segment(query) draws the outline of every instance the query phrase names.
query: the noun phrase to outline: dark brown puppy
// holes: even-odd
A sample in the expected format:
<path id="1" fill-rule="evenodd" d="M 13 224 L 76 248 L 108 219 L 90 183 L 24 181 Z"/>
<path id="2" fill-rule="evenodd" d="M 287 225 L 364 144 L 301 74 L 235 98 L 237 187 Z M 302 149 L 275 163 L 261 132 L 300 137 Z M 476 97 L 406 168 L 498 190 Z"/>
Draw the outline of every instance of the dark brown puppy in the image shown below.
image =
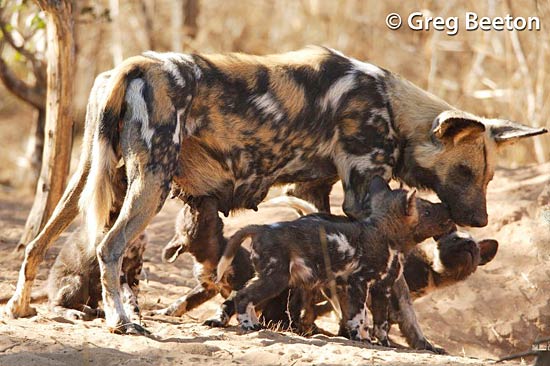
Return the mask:
<path id="1" fill-rule="evenodd" d="M 431 236 L 441 235 L 449 231 L 453 226 L 448 212 L 442 204 L 434 204 L 416 197 L 415 191 L 408 193 L 402 190 L 392 191 L 383 178 L 375 177 L 369 187 L 371 216 L 367 219 L 344 223 L 306 216 L 294 221 L 278 223 L 271 225 L 251 225 L 237 232 L 229 241 L 223 256 L 218 265 L 218 278 L 222 277 L 245 238 L 252 237 L 252 248 L 251 257 L 257 276 L 243 289 L 237 292 L 234 299 L 239 323 L 245 329 L 259 329 L 259 324 L 255 312 L 256 306 L 278 295 L 288 287 L 306 288 L 305 294 L 326 288 L 331 277 L 342 283 L 345 294 L 339 294 L 345 326 L 349 332 L 350 338 L 367 339 L 365 320 L 365 308 L 370 292 L 374 325 L 374 334 L 380 343 L 388 345 L 387 332 L 389 328 L 389 302 L 392 285 L 401 273 L 403 258 L 416 244 Z"/>
<path id="2" fill-rule="evenodd" d="M 94 247 L 88 245 L 87 238 L 82 231 L 78 230 L 69 236 L 57 257 L 49 273 L 47 285 L 47 290 L 49 305 L 52 311 L 61 316 L 71 319 L 89 320 L 98 317 L 104 317 L 104 313 L 98 306 L 102 297 L 101 290 L 99 265 Z M 126 250 L 123 258 L 121 278 L 121 287 L 124 298 L 124 303 L 125 312 L 135 321 L 139 321 L 139 309 L 137 299 L 139 291 L 139 277 L 141 273 L 143 262 L 143 254 L 148 241 L 147 236 L 144 231 L 138 238 L 131 242 Z"/>
<path id="3" fill-rule="evenodd" d="M 254 272 L 249 258 L 249 254 L 245 249 L 241 248 L 237 251 L 234 262 L 219 284 L 215 284 L 215 275 L 216 267 L 222 254 L 225 249 L 227 241 L 223 234 L 223 223 L 218 214 L 218 208 L 216 199 L 209 197 L 201 197 L 189 200 L 178 214 L 175 225 L 175 235 L 162 251 L 163 262 L 173 262 L 181 253 L 188 252 L 193 256 L 195 262 L 194 274 L 199 284 L 192 290 L 184 296 L 178 299 L 168 307 L 154 311 L 153 314 L 179 316 L 209 300 L 219 293 L 226 298 L 230 295 L 232 291 L 241 289 L 252 276 Z M 217 318 L 223 317 L 224 311 L 220 311 Z"/>

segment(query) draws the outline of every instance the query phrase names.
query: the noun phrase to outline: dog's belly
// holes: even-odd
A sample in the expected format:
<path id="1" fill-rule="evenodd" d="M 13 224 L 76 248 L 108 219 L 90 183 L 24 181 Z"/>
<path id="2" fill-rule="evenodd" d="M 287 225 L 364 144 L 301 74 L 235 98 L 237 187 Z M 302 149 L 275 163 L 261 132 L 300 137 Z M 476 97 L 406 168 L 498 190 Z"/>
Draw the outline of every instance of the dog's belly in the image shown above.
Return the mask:
<path id="1" fill-rule="evenodd" d="M 226 213 L 234 209 L 244 208 L 253 209 L 265 198 L 271 186 L 279 184 L 313 181 L 337 176 L 336 168 L 331 158 L 316 153 L 315 149 L 306 149 L 295 146 L 288 146 L 283 149 L 275 143 L 270 146 L 267 142 L 258 144 L 252 148 L 235 143 L 228 146 L 228 141 L 222 149 L 210 135 L 187 138 L 183 141 L 178 172 L 173 181 L 188 195 L 197 196 L 209 195 L 218 198 L 220 211 Z"/>

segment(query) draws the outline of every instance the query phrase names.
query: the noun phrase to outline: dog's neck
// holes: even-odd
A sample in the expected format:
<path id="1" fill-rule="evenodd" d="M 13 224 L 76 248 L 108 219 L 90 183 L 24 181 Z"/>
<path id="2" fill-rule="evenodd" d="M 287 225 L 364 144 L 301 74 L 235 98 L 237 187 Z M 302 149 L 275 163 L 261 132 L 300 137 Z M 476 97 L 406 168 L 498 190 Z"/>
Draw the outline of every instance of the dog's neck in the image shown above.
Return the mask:
<path id="1" fill-rule="evenodd" d="M 369 218 L 361 221 L 364 231 L 369 239 L 365 242 L 382 242 L 387 243 L 392 250 L 396 250 L 402 252 L 407 255 L 416 243 L 414 242 L 412 230 L 405 228 L 403 224 L 397 220 L 385 217 L 377 217 L 374 212 Z"/>
<path id="2" fill-rule="evenodd" d="M 436 175 L 427 169 L 420 167 L 414 156 L 415 149 L 421 145 L 434 144 L 431 131 L 433 123 L 437 116 L 445 110 L 456 109 L 439 98 L 397 75 L 390 74 L 387 81 L 388 91 L 392 112 L 393 122 L 400 139 L 400 151 L 398 160 L 394 170 L 394 177 L 413 187 L 436 189 L 437 181 Z"/>

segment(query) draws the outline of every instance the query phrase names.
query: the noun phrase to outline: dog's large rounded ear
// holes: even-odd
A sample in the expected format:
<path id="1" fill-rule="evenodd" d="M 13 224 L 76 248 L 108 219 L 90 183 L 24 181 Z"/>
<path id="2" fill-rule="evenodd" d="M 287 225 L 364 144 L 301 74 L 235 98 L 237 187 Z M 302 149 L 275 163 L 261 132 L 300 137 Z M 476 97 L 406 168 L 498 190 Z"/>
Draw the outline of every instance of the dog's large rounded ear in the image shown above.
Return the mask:
<path id="1" fill-rule="evenodd" d="M 480 250 L 480 261 L 479 265 L 484 265 L 491 261 L 496 255 L 496 254 L 498 250 L 498 241 L 491 239 L 486 239 L 478 242 L 478 243 Z"/>
<path id="2" fill-rule="evenodd" d="M 516 141 L 519 139 L 543 134 L 548 132 L 548 130 L 544 128 L 533 128 L 513 121 L 496 119 L 488 120 L 488 124 L 490 129 L 491 136 L 499 145 Z"/>
<path id="3" fill-rule="evenodd" d="M 381 177 L 377 175 L 371 180 L 369 187 L 369 194 L 372 195 L 378 194 L 378 193 L 391 191 L 391 189 L 387 182 Z"/>
<path id="4" fill-rule="evenodd" d="M 407 194 L 406 205 L 406 215 L 409 216 L 413 216 L 416 212 L 416 196 L 417 192 L 416 189 L 412 189 L 414 190 L 408 192 Z"/>
<path id="5" fill-rule="evenodd" d="M 474 138 L 485 132 L 486 128 L 481 119 L 461 111 L 455 110 L 451 110 L 443 112 L 437 116 L 432 125 L 432 133 L 434 137 L 444 142 L 451 142 L 455 145 L 461 141 L 468 138 Z"/>

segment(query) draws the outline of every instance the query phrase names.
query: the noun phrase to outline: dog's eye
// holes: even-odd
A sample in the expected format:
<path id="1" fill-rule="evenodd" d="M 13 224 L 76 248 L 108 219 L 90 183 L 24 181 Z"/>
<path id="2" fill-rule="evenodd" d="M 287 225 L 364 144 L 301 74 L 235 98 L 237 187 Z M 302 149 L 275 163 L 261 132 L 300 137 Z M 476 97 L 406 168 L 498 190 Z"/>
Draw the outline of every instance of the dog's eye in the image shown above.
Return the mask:
<path id="1" fill-rule="evenodd" d="M 469 178 L 473 176 L 473 172 L 471 168 L 464 164 L 459 164 L 456 169 L 459 175 L 465 178 Z"/>
<path id="2" fill-rule="evenodd" d="M 454 236 L 453 241 L 456 242 L 460 241 L 460 238 L 459 237 L 455 237 Z"/>
<path id="3" fill-rule="evenodd" d="M 428 210 L 424 210 L 422 215 L 425 217 L 429 217 L 431 214 L 432 213 Z"/>

